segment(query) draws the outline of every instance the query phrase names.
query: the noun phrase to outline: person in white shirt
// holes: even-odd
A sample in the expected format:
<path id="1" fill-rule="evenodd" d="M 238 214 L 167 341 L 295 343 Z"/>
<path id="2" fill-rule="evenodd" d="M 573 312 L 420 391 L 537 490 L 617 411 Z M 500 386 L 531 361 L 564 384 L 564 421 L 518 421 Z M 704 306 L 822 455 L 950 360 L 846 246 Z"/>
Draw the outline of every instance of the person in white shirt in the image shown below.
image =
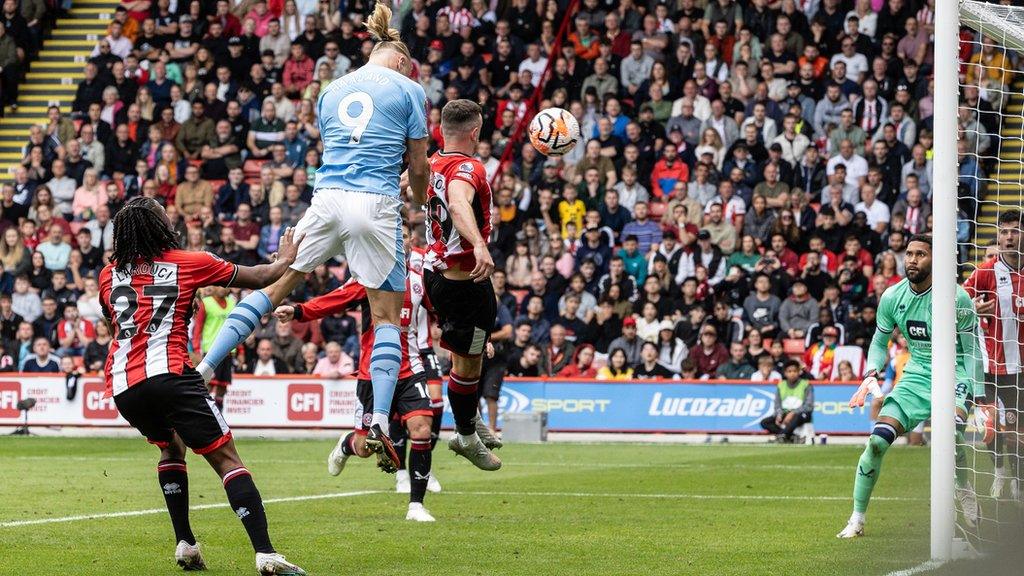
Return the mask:
<path id="1" fill-rule="evenodd" d="M 856 46 L 854 40 L 848 36 L 844 36 L 841 42 L 841 52 L 834 55 L 830 61 L 829 67 L 832 68 L 838 62 L 843 62 L 846 66 L 846 73 L 848 78 L 858 83 L 862 82 L 866 74 L 869 70 L 869 64 L 866 57 L 856 51 Z"/>
<path id="2" fill-rule="evenodd" d="M 540 79 L 547 66 L 548 59 L 542 56 L 540 46 L 534 43 L 527 45 L 527 58 L 522 61 L 519 67 L 519 73 L 527 70 L 531 72 L 531 83 L 535 88 L 539 83 Z"/>
<path id="3" fill-rule="evenodd" d="M 783 377 L 774 369 L 774 361 L 770 355 L 764 354 L 758 358 L 758 369 L 752 375 L 750 379 L 753 382 L 779 382 Z"/>
<path id="4" fill-rule="evenodd" d="M 890 208 L 883 202 L 877 201 L 877 192 L 874 186 L 868 183 L 861 185 L 860 192 L 861 201 L 855 205 L 855 212 L 862 212 L 866 213 L 868 226 L 880 234 L 884 232 L 888 227 L 890 219 Z"/>
<path id="5" fill-rule="evenodd" d="M 847 139 L 843 139 L 840 144 L 840 153 L 830 158 L 826 166 L 826 174 L 831 177 L 835 172 L 836 166 L 840 164 L 844 165 L 846 169 L 846 176 L 844 184 L 844 197 L 855 195 L 866 180 L 868 169 L 867 161 L 861 156 L 855 153 L 853 143 Z"/>
<path id="6" fill-rule="evenodd" d="M 257 357 L 252 369 L 253 376 L 274 376 L 284 374 L 291 372 L 283 361 L 273 356 L 273 346 L 271 340 L 267 339 L 263 339 L 258 342 L 256 353 Z"/>
<path id="7" fill-rule="evenodd" d="M 477 157 L 484 167 L 487 180 L 491 181 L 496 173 L 500 165 L 500 160 L 496 158 L 492 155 L 492 146 L 491 142 L 482 139 L 477 146 Z M 546 161 L 546 166 L 551 165 L 552 161 L 556 162 L 554 165 L 558 166 L 556 158 L 550 158 Z"/>
<path id="8" fill-rule="evenodd" d="M 111 22 L 109 29 L 109 34 L 96 46 L 91 54 L 91 58 L 100 55 L 102 43 L 106 43 L 110 48 L 110 52 L 123 60 L 132 52 L 133 46 L 132 41 L 122 35 L 122 24 L 115 20 Z"/>

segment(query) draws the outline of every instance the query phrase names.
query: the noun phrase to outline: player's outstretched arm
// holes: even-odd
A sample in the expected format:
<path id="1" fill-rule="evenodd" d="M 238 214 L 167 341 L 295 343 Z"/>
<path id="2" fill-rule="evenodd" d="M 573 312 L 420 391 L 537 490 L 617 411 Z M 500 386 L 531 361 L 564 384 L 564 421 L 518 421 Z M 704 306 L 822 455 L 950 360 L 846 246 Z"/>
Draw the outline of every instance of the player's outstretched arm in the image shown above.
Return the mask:
<path id="1" fill-rule="evenodd" d="M 473 245 L 473 253 L 476 264 L 470 276 L 477 282 L 481 282 L 489 278 L 494 269 L 494 264 L 486 242 L 478 229 L 472 206 L 475 190 L 473 186 L 467 182 L 454 178 L 448 185 L 448 206 L 453 225 L 460 235 Z"/>
<path id="2" fill-rule="evenodd" d="M 407 153 L 409 164 L 407 174 L 408 185 L 411 189 L 410 198 L 414 204 L 421 205 L 426 204 L 426 191 L 429 184 L 430 169 L 427 157 L 428 143 L 428 138 L 407 139 Z"/>
<path id="3" fill-rule="evenodd" d="M 271 256 L 272 263 L 254 266 L 238 266 L 236 277 L 232 283 L 233 287 L 256 289 L 265 287 L 279 280 L 294 262 L 297 255 L 297 251 L 303 237 L 295 238 L 295 231 L 290 226 L 281 237 L 277 253 Z"/>

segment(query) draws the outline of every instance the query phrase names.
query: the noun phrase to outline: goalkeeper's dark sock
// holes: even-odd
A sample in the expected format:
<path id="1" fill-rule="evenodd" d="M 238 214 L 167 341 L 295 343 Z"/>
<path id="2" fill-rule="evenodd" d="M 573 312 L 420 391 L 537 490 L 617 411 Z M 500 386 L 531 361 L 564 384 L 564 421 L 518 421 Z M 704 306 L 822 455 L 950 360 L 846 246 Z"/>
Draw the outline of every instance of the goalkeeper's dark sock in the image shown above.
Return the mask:
<path id="1" fill-rule="evenodd" d="M 411 440 L 409 460 L 410 486 L 411 484 L 410 499 L 410 503 L 423 503 L 432 463 L 431 441 L 425 439 L 421 440 Z"/>
<path id="2" fill-rule="evenodd" d="M 966 442 L 962 425 L 958 424 L 956 428 L 955 437 L 955 482 L 956 486 L 962 488 L 966 486 L 969 480 L 967 465 L 967 457 Z"/>
<path id="3" fill-rule="evenodd" d="M 196 541 L 190 526 L 189 513 L 188 478 L 185 460 L 169 459 L 158 462 L 158 478 L 164 497 L 174 531 L 176 542 L 184 541 L 190 545 L 195 545 Z"/>
<path id="4" fill-rule="evenodd" d="M 475 433 L 475 426 L 473 420 L 476 416 L 479 408 L 478 401 L 478 388 L 479 376 L 470 378 L 459 375 L 453 370 L 450 374 L 448 386 L 448 396 L 457 431 L 460 435 L 469 436 Z"/>
<path id="5" fill-rule="evenodd" d="M 895 429 L 887 424 L 881 423 L 876 425 L 859 460 L 855 478 L 854 493 L 854 512 L 864 515 L 867 509 L 871 494 L 879 476 L 882 462 L 885 453 L 897 437 Z"/>
<path id="6" fill-rule="evenodd" d="M 390 424 L 390 428 L 388 434 L 391 439 L 399 458 L 398 470 L 402 470 L 406 469 L 407 446 L 408 435 L 404 426 L 400 420 L 393 419 Z"/>
<path id="7" fill-rule="evenodd" d="M 268 532 L 267 520 L 261 496 L 253 481 L 250 473 L 246 468 L 242 467 L 227 472 L 222 479 L 227 496 L 231 507 L 241 521 L 248 534 L 254 549 L 258 553 L 275 553 Z"/>

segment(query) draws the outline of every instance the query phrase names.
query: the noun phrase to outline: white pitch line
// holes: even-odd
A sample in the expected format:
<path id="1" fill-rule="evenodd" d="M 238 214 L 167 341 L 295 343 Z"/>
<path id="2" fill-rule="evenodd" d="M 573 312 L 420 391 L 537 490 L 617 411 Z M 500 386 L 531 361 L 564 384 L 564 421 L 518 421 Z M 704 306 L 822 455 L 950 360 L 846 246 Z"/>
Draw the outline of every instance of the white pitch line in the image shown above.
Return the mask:
<path id="1" fill-rule="evenodd" d="M 592 492 L 549 492 L 527 491 L 457 491 L 445 490 L 442 494 L 465 496 L 561 497 L 566 498 L 618 498 L 704 500 L 796 501 L 849 501 L 849 496 L 818 496 L 699 494 L 673 493 L 614 493 Z M 131 517 L 166 513 L 166 508 L 142 510 L 13 521 L 0 523 L 0 528 L 7 528 L 88 520 Z M 282 503 L 332 499 L 390 493 L 384 490 L 366 490 L 359 491 L 276 498 L 264 500 L 264 504 Z M 189 509 L 194 511 L 228 507 L 227 503 L 193 505 Z M 875 496 L 874 501 L 913 501 L 925 499 Z"/>
<path id="2" fill-rule="evenodd" d="M 682 462 L 676 463 L 613 463 L 591 462 L 503 462 L 504 466 L 579 468 L 636 469 L 719 469 L 723 468 L 742 469 L 756 469 L 760 470 L 779 469 L 792 470 L 793 466 L 780 464 L 732 463 L 725 460 L 720 463 L 695 462 L 691 463 Z M 61 461 L 116 462 L 138 462 L 140 458 L 128 457 L 95 457 L 69 456 L 60 458 Z M 296 465 L 320 463 L 320 459 L 265 459 L 251 458 L 246 461 L 257 464 L 277 464 Z M 808 464 L 799 466 L 803 470 L 838 470 L 847 471 L 852 468 L 847 465 L 822 465 Z M 5 460 L 46 461 L 55 459 L 50 456 L 37 456 L 26 455 L 5 457 Z"/>
<path id="3" fill-rule="evenodd" d="M 937 569 L 944 564 L 940 561 L 930 560 L 908 569 L 891 572 L 885 576 L 913 576 L 913 575 Z"/>
<path id="4" fill-rule="evenodd" d="M 131 517 L 167 513 L 166 508 L 152 509 L 83 515 L 4 522 L 0 523 L 0 528 L 7 528 L 46 524 L 71 522 L 85 520 Z M 368 490 L 364 491 L 358 491 L 265 499 L 262 503 L 269 504 L 343 498 L 384 493 L 380 490 Z M 228 503 L 193 505 L 189 509 L 194 511 L 229 507 Z"/>
<path id="5" fill-rule="evenodd" d="M 769 501 L 784 500 L 811 501 L 850 501 L 850 496 L 801 496 L 779 495 L 690 494 L 682 493 L 614 493 L 592 492 L 543 492 L 521 491 L 458 491 L 444 490 L 441 494 L 459 495 L 545 497 L 606 498 L 676 499 L 717 500 L 760 500 Z M 872 497 L 872 501 L 924 501 L 924 498 L 878 497 Z"/>

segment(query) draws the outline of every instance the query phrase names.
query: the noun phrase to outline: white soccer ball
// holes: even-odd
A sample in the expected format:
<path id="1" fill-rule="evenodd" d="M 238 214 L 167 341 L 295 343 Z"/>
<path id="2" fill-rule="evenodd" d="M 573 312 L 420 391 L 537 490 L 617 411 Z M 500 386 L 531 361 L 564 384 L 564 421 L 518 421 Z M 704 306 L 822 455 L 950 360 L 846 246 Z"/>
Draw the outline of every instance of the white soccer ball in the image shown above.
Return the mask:
<path id="1" fill-rule="evenodd" d="M 529 126 L 529 135 L 531 143 L 538 151 L 547 156 L 562 156 L 573 150 L 580 138 L 580 127 L 575 117 L 564 109 L 553 107 L 541 111 L 535 115 Z"/>

